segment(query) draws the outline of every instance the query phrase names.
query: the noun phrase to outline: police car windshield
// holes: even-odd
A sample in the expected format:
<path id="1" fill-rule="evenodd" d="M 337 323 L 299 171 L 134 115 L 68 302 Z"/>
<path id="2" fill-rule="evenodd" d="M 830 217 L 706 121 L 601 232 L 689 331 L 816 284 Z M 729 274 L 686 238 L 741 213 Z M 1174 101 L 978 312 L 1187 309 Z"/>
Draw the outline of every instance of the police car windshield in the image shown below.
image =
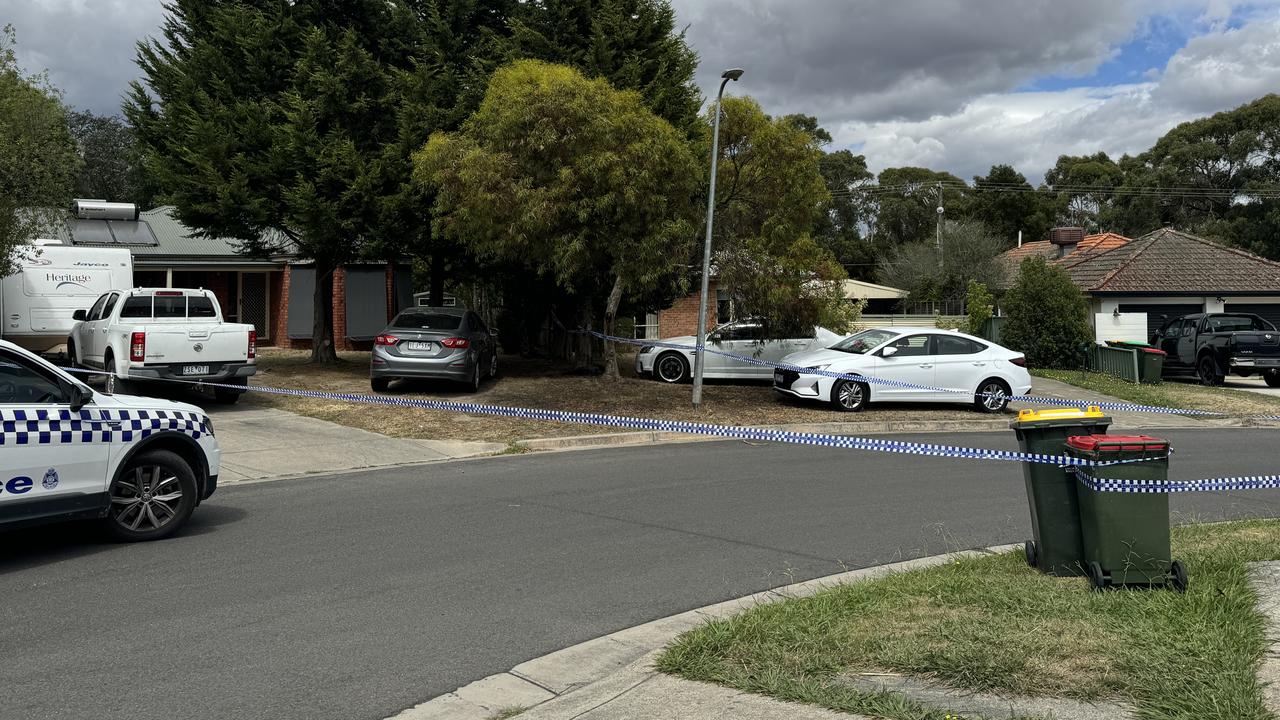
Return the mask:
<path id="1" fill-rule="evenodd" d="M 897 336 L 897 332 L 885 330 L 874 329 L 860 332 L 849 337 L 833 345 L 829 349 L 855 354 L 864 354 L 885 342 Z"/>

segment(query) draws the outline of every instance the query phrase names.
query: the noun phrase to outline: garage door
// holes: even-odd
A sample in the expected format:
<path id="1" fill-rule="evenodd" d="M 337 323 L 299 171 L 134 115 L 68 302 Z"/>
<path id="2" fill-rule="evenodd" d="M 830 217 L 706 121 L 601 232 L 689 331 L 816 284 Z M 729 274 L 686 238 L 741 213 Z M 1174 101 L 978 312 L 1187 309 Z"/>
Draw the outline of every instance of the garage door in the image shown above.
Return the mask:
<path id="1" fill-rule="evenodd" d="M 1147 313 L 1148 338 L 1155 334 L 1166 321 L 1185 315 L 1203 312 L 1203 305 L 1199 303 L 1191 304 L 1120 304 L 1118 310 L 1123 313 Z"/>
<path id="2" fill-rule="evenodd" d="M 1280 303 L 1264 304 L 1255 304 L 1229 303 L 1224 306 L 1226 312 L 1248 313 L 1258 315 L 1266 319 L 1280 329 Z"/>

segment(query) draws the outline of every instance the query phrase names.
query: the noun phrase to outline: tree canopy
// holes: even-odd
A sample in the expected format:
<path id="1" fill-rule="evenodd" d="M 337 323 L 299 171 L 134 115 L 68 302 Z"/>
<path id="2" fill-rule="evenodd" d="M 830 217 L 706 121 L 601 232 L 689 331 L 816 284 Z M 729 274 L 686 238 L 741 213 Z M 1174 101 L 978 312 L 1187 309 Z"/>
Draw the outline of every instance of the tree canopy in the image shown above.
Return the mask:
<path id="1" fill-rule="evenodd" d="M 436 133 L 415 158 L 416 177 L 435 191 L 435 227 L 445 237 L 468 242 L 482 258 L 519 265 L 551 279 L 577 297 L 581 325 L 592 328 L 594 319 L 602 310 L 608 333 L 624 293 L 647 292 L 674 270 L 670 259 L 689 255 L 696 237 L 696 190 L 702 179 L 685 135 L 647 109 L 639 93 L 616 90 L 604 79 L 588 79 L 574 69 L 525 59 L 495 72 L 481 105 L 457 133 Z M 617 377 L 616 359 L 611 350 L 606 357 L 606 373 Z M 590 362 L 590 346 L 585 344 L 580 362 Z"/>
<path id="2" fill-rule="evenodd" d="M 13 252 L 18 246 L 33 240 L 58 220 L 58 214 L 70 204 L 74 184 L 80 163 L 74 142 L 68 129 L 67 112 L 57 91 L 53 89 L 44 76 L 27 74 L 17 63 L 14 48 L 16 40 L 12 26 L 6 26 L 0 36 L 0 278 L 13 272 Z"/>
<path id="3" fill-rule="evenodd" d="M 841 329 L 850 321 L 850 306 L 843 296 L 843 281 L 848 277 L 835 257 L 814 239 L 813 231 L 831 198 L 819 166 L 822 155 L 819 139 L 788 118 L 770 119 L 753 99 L 729 97 L 723 101 L 713 242 L 720 288 L 729 293 L 737 315 L 764 317 L 766 334 L 779 338 L 799 327 L 821 325 Z M 710 119 L 715 110 L 713 105 L 707 112 Z"/>

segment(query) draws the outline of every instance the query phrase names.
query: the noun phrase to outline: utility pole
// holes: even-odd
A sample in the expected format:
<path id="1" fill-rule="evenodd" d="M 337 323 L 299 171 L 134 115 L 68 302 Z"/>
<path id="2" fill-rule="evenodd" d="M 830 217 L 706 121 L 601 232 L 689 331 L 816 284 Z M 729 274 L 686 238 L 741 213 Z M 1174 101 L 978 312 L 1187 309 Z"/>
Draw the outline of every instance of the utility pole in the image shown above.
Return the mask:
<path id="1" fill-rule="evenodd" d="M 945 210 L 943 203 L 942 182 L 938 181 L 936 188 L 938 204 L 936 210 L 937 217 L 936 230 L 936 247 L 938 251 L 938 257 L 939 267 L 943 267 L 941 232 Z"/>

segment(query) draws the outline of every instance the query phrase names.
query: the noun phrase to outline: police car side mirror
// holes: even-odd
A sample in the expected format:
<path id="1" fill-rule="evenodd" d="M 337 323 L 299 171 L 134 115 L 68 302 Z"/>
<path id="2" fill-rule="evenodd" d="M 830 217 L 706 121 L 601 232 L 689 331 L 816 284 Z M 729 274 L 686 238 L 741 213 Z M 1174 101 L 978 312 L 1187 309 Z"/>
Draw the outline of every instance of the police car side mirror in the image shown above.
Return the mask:
<path id="1" fill-rule="evenodd" d="M 87 318 L 87 311 L 83 309 L 75 310 L 72 316 L 74 320 L 81 321 L 85 321 Z"/>
<path id="2" fill-rule="evenodd" d="M 71 387 L 71 400 L 69 408 L 72 412 L 77 411 L 93 400 L 94 392 L 90 387 L 74 383 Z"/>

